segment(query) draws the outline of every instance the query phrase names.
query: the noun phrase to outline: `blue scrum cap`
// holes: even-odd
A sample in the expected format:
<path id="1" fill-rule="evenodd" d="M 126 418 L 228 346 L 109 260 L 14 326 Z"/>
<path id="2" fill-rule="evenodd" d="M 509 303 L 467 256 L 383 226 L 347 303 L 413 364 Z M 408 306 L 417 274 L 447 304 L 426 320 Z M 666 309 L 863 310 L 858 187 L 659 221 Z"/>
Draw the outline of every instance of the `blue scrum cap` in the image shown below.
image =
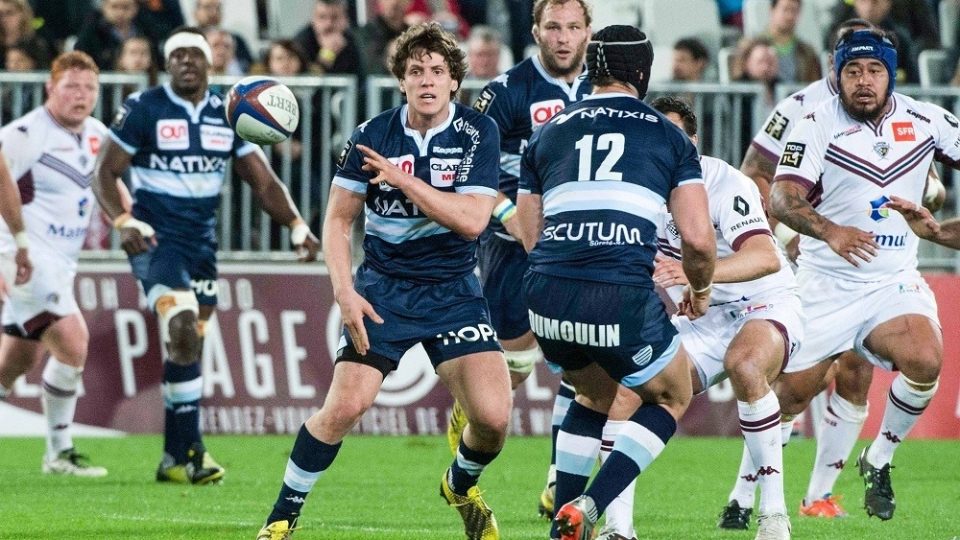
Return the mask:
<path id="1" fill-rule="evenodd" d="M 864 29 L 855 31 L 848 35 L 843 36 L 837 43 L 834 53 L 834 64 L 838 85 L 841 79 L 840 75 L 844 65 L 854 59 L 861 58 L 871 58 L 876 59 L 883 63 L 887 70 L 889 75 L 888 95 L 892 93 L 895 85 L 897 65 L 897 52 L 892 42 L 881 33 L 875 30 Z"/>

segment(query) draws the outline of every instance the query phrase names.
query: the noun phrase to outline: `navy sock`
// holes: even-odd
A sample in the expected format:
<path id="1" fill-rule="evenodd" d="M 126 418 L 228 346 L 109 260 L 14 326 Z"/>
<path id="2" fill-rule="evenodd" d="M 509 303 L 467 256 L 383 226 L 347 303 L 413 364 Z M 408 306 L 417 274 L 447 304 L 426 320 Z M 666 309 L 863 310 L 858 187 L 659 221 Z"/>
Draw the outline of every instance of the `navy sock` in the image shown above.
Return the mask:
<path id="1" fill-rule="evenodd" d="M 495 452 L 483 452 L 470 449 L 461 438 L 456 457 L 449 468 L 449 484 L 454 493 L 461 495 L 466 495 L 469 489 L 477 484 L 480 475 L 484 469 L 488 465 L 499 455 L 499 451 Z"/>
<path id="2" fill-rule="evenodd" d="M 655 404 L 646 404 L 641 406 L 619 432 L 611 454 L 598 473 L 585 494 L 593 499 L 600 514 L 661 452 L 676 430 L 677 425 L 675 420 L 665 408 Z"/>
<path id="3" fill-rule="evenodd" d="M 282 486 L 272 511 L 268 518 L 267 523 L 283 520 L 288 520 L 292 525 L 298 518 L 306 497 L 312 489 L 315 483 L 335 459 L 343 442 L 332 445 L 327 444 L 315 438 L 303 424 L 299 432 L 287 463 Z"/>
<path id="4" fill-rule="evenodd" d="M 554 506 L 555 511 L 568 502 L 572 501 L 583 493 L 598 457 L 601 444 L 602 432 L 608 415 L 590 409 L 574 401 L 570 405 L 562 424 L 557 443 L 557 468 L 556 491 Z M 551 538 L 558 536 L 555 521 L 551 528 Z"/>
<path id="5" fill-rule="evenodd" d="M 171 454 L 178 463 L 185 463 L 187 451 L 192 443 L 201 441 L 199 421 L 199 410 L 202 388 L 201 367 L 199 361 L 186 365 L 181 365 L 166 359 L 164 363 L 163 384 L 163 392 L 166 409 L 168 413 L 165 428 L 165 451 Z"/>

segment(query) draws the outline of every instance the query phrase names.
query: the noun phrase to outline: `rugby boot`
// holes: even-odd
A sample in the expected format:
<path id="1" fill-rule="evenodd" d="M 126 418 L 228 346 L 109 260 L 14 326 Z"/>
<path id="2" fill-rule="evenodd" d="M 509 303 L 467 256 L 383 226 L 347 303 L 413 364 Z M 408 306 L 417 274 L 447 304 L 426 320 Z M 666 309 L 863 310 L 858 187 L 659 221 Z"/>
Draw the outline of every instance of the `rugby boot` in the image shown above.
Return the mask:
<path id="1" fill-rule="evenodd" d="M 717 524 L 718 528 L 732 530 L 748 530 L 750 521 L 753 512 L 753 508 L 741 508 L 738 501 L 734 499 L 729 502 L 723 509 L 719 515 Z"/>
<path id="2" fill-rule="evenodd" d="M 473 486 L 468 490 L 467 495 L 460 495 L 454 492 L 449 483 L 449 470 L 443 474 L 440 489 L 440 496 L 446 501 L 448 505 L 454 507 L 460 514 L 463 521 L 467 540 L 500 540 L 500 535 L 498 525 L 492 511 L 483 499 L 478 486 Z"/>
<path id="3" fill-rule="evenodd" d="M 590 540 L 598 518 L 598 513 L 594 501 L 588 497 L 583 495 L 564 505 L 556 512 L 555 521 L 560 535 L 559 540 Z"/>
<path id="4" fill-rule="evenodd" d="M 865 491 L 864 506 L 869 516 L 875 516 L 883 520 L 888 520 L 892 518 L 895 510 L 895 499 L 890 476 L 891 465 L 887 464 L 880 468 L 876 468 L 867 461 L 868 446 L 863 449 L 858 459 L 858 470 L 865 483 Z"/>
<path id="5" fill-rule="evenodd" d="M 42 462 L 42 472 L 45 474 L 52 474 L 67 475 L 83 477 L 102 477 L 107 475 L 108 471 L 104 467 L 91 465 L 87 456 L 79 453 L 73 447 L 60 452 L 55 458 L 50 459 L 45 455 Z"/>

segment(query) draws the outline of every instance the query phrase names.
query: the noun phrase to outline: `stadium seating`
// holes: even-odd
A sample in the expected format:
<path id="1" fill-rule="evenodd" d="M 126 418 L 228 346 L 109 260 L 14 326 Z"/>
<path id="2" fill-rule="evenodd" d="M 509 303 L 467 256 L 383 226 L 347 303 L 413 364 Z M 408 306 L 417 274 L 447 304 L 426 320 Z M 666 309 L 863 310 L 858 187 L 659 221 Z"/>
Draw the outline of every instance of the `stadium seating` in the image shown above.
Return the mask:
<path id="1" fill-rule="evenodd" d="M 644 0 L 642 11 L 642 28 L 654 46 L 672 47 L 674 41 L 685 36 L 696 36 L 706 45 L 712 57 L 716 55 L 721 45 L 722 33 L 717 6 L 715 0 L 675 0 L 668 2 L 660 0 Z"/>
<path id="2" fill-rule="evenodd" d="M 948 66 L 948 55 L 947 51 L 940 49 L 930 49 L 920 52 L 918 57 L 920 84 L 923 87 L 929 87 L 946 83 L 952 74 L 952 66 Z"/>

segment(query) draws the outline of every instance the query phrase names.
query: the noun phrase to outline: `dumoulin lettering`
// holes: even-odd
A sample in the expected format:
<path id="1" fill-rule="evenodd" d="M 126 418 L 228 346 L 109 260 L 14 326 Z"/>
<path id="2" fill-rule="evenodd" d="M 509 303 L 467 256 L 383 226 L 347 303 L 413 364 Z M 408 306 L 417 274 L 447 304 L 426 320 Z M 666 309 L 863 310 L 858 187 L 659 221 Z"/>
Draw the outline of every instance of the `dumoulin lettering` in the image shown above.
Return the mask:
<path id="1" fill-rule="evenodd" d="M 532 331 L 538 336 L 547 339 L 557 340 L 598 347 L 616 347 L 620 345 L 620 324 L 597 324 L 553 319 L 539 315 L 529 310 L 529 317 Z"/>

